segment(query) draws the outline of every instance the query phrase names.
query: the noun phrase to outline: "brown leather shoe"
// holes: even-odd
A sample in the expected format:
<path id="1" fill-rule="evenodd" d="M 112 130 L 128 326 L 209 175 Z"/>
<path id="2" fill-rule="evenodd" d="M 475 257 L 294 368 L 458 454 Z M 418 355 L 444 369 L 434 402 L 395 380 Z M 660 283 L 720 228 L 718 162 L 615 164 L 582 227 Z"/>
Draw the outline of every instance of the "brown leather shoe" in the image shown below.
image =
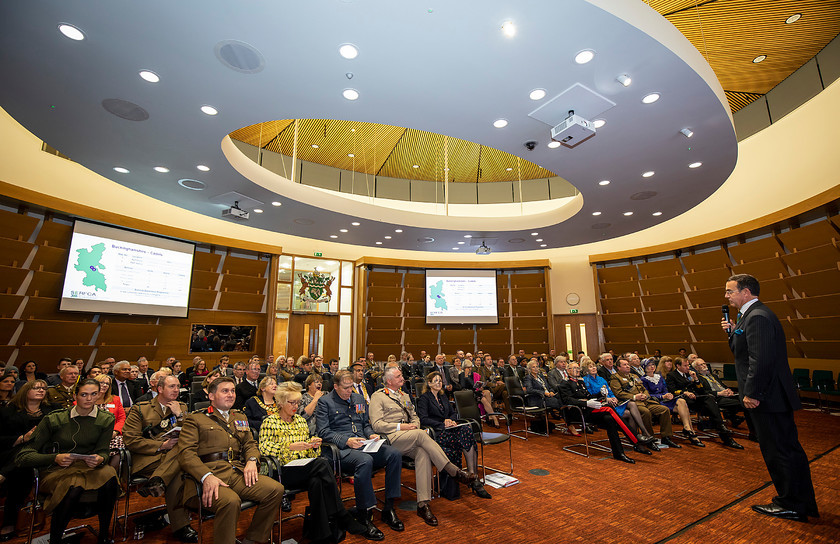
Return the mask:
<path id="1" fill-rule="evenodd" d="M 427 524 L 431 526 L 438 526 L 438 521 L 432 512 L 428 504 L 424 504 L 422 505 L 418 505 L 417 510 L 417 515 Z"/>
<path id="2" fill-rule="evenodd" d="M 470 485 L 478 479 L 478 475 L 474 473 L 469 473 L 463 470 L 458 470 L 455 475 L 456 480 L 465 485 Z"/>

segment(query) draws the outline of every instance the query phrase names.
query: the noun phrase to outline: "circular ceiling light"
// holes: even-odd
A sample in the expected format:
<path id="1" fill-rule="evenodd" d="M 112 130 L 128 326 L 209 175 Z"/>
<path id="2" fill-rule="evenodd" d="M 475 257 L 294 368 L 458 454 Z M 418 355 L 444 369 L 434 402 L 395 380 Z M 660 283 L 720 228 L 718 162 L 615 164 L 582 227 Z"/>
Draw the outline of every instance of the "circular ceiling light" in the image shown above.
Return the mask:
<path id="1" fill-rule="evenodd" d="M 606 122 L 604 119 L 597 119 L 593 121 L 593 126 L 597 129 L 602 127 L 605 126 Z"/>
<path id="2" fill-rule="evenodd" d="M 785 20 L 785 24 L 791 24 L 797 21 L 802 17 L 801 13 L 797 13 L 792 15 Z"/>
<path id="3" fill-rule="evenodd" d="M 170 171 L 167 167 L 161 166 L 158 166 L 154 167 L 154 170 L 160 173 L 167 173 Z"/>
<path id="4" fill-rule="evenodd" d="M 358 50 L 356 46 L 350 43 L 346 43 L 339 46 L 339 53 L 343 58 L 348 59 L 355 59 L 358 55 Z"/>
<path id="5" fill-rule="evenodd" d="M 656 211 L 658 212 L 653 212 L 652 215 L 657 217 L 662 215 L 662 212 L 660 211 Z"/>
<path id="6" fill-rule="evenodd" d="M 633 214 L 633 212 L 632 211 L 628 211 L 623 213 L 624 216 L 632 216 Z"/>
<path id="7" fill-rule="evenodd" d="M 544 89 L 538 88 L 533 90 L 529 93 L 529 98 L 532 100 L 539 100 L 543 99 L 546 95 L 546 91 Z"/>
<path id="8" fill-rule="evenodd" d="M 348 229 L 340 229 L 338 230 L 342 233 L 347 233 L 348 231 Z"/>
<path id="9" fill-rule="evenodd" d="M 329 237 L 332 239 L 336 239 L 339 237 L 336 235 L 330 235 Z"/>
<path id="10" fill-rule="evenodd" d="M 386 239 L 392 239 L 392 236 L 388 235 L 387 235 L 382 238 Z"/>
<path id="11" fill-rule="evenodd" d="M 575 55 L 574 59 L 577 64 L 585 64 L 589 62 L 594 58 L 595 52 L 587 49 L 581 51 Z"/>
<path id="12" fill-rule="evenodd" d="M 205 189 L 205 184 L 198 180 L 186 178 L 184 179 L 180 179 L 177 183 L 182 187 L 186 189 L 199 191 Z"/>
<path id="13" fill-rule="evenodd" d="M 655 102 L 660 98 L 660 94 L 655 92 L 647 95 L 643 97 L 642 102 L 645 104 L 651 104 Z"/>
<path id="14" fill-rule="evenodd" d="M 506 21 L 502 24 L 501 29 L 505 36 L 511 38 L 515 36 L 517 30 L 515 24 L 511 21 Z"/>
<path id="15" fill-rule="evenodd" d="M 767 57 L 767 55 L 763 54 L 756 56 L 751 62 L 757 64 L 764 61 Z"/>
<path id="16" fill-rule="evenodd" d="M 538 242 L 542 242 L 544 240 L 540 238 L 538 238 L 534 241 Z"/>
<path id="17" fill-rule="evenodd" d="M 345 99 L 353 101 L 358 99 L 359 97 L 359 92 L 356 90 L 351 88 L 347 88 L 342 91 L 342 94 Z"/>
<path id="18" fill-rule="evenodd" d="M 401 233 L 404 231 L 401 229 L 395 229 L 395 231 L 393 232 L 397 233 Z"/>
<path id="19" fill-rule="evenodd" d="M 540 247 L 547 247 L 547 244 L 540 244 Z"/>
<path id="20" fill-rule="evenodd" d="M 358 226 L 361 224 L 358 222 L 352 222 L 351 225 L 354 226 Z"/>
<path id="21" fill-rule="evenodd" d="M 202 164 L 200 164 L 196 166 L 196 167 L 199 171 L 206 172 L 210 170 L 211 169 L 207 166 Z"/>
<path id="22" fill-rule="evenodd" d="M 596 211 L 591 213 L 593 214 L 591 215 L 595 216 L 599 216 L 603 213 L 599 211 Z"/>
<path id="23" fill-rule="evenodd" d="M 695 162 L 688 165 L 688 167 L 693 169 L 702 166 L 702 162 Z"/>
<path id="24" fill-rule="evenodd" d="M 537 236 L 540 234 L 537 232 L 533 232 L 532 231 L 531 236 Z"/>
<path id="25" fill-rule="evenodd" d="M 464 241 L 460 241 L 456 243 L 459 245 L 462 245 L 466 243 Z"/>
<path id="26" fill-rule="evenodd" d="M 560 147 L 561 143 L 556 141 L 552 141 L 547 144 L 548 149 L 549 148 L 554 149 Z"/>
<path id="27" fill-rule="evenodd" d="M 81 30 L 74 26 L 66 23 L 62 23 L 58 25 L 59 31 L 65 36 L 71 39 L 76 41 L 80 41 L 85 38 L 84 34 Z"/>
<path id="28" fill-rule="evenodd" d="M 213 116 L 218 114 L 218 110 L 212 106 L 208 105 L 204 105 L 200 107 L 201 111 L 207 115 Z"/>
<path id="29" fill-rule="evenodd" d="M 507 167 L 505 170 L 509 172 L 513 170 L 512 169 L 511 167 Z"/>
<path id="30" fill-rule="evenodd" d="M 272 206 L 277 207 L 281 206 L 282 204 L 282 203 L 278 201 L 275 201 L 271 202 Z"/>
<path id="31" fill-rule="evenodd" d="M 114 167 L 113 170 L 119 173 L 125 174 L 129 173 L 129 170 L 123 167 L 121 167 L 117 166 L 119 167 Z"/>
<path id="32" fill-rule="evenodd" d="M 375 244 L 378 245 L 382 245 L 383 242 L 381 241 L 376 241 Z"/>
<path id="33" fill-rule="evenodd" d="M 647 171 L 642 174 L 642 177 L 647 178 L 649 178 L 655 175 L 655 172 L 653 171 Z"/>
<path id="34" fill-rule="evenodd" d="M 608 180 L 603 180 L 598 182 L 598 184 L 602 186 L 605 186 L 610 184 L 610 181 Z"/>
<path id="35" fill-rule="evenodd" d="M 467 234 L 469 235 L 464 235 L 464 238 L 472 238 L 472 235 L 471 235 Z"/>
<path id="36" fill-rule="evenodd" d="M 254 212 L 260 214 L 258 213 L 263 213 L 263 210 L 259 208 L 254 208 L 253 210 Z"/>
<path id="37" fill-rule="evenodd" d="M 508 121 L 505 119 L 498 119 L 493 122 L 493 126 L 496 128 L 503 128 L 508 125 Z"/>
<path id="38" fill-rule="evenodd" d="M 459 247 L 453 247 L 452 250 L 459 250 Z"/>
<path id="39" fill-rule="evenodd" d="M 151 71 L 146 70 L 139 71 L 139 76 L 144 80 L 151 83 L 156 83 L 160 81 L 160 77 L 155 73 Z"/>

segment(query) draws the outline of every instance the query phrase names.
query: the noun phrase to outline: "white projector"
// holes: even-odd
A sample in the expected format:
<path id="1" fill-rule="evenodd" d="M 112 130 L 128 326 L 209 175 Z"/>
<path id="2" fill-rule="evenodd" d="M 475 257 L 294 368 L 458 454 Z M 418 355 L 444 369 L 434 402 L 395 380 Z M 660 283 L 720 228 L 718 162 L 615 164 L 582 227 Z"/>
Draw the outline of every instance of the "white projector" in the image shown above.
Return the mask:
<path id="1" fill-rule="evenodd" d="M 578 115 L 572 114 L 562 122 L 551 129 L 551 139 L 557 141 L 566 146 L 573 147 L 594 135 L 596 131 L 592 122 Z"/>
<path id="2" fill-rule="evenodd" d="M 222 216 L 226 218 L 230 218 L 242 220 L 249 220 L 249 212 L 248 212 L 236 207 L 232 207 L 222 211 Z"/>

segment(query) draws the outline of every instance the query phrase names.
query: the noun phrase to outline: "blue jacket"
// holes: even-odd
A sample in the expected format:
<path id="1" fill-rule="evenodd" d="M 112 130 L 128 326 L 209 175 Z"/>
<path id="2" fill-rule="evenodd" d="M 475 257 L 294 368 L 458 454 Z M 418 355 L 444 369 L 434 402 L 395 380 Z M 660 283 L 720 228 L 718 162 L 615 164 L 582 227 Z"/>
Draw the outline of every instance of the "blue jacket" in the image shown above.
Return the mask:
<path id="1" fill-rule="evenodd" d="M 374 432 L 369 422 L 366 404 L 363 397 L 356 393 L 352 393 L 350 399 L 346 401 L 339 396 L 337 391 L 333 390 L 319 399 L 315 412 L 318 434 L 324 441 L 332 443 L 340 449 L 347 449 L 348 438 L 355 437 L 369 438 Z"/>

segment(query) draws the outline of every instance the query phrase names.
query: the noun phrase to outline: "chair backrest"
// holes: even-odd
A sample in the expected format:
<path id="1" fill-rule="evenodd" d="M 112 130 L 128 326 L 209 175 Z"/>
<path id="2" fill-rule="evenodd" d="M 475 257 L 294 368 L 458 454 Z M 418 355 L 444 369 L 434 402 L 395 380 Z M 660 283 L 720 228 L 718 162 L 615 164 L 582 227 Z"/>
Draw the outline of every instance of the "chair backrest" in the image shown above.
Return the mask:
<path id="1" fill-rule="evenodd" d="M 191 395 L 195 395 L 198 391 L 202 389 L 202 381 L 193 381 L 191 385 Z"/>
<path id="2" fill-rule="evenodd" d="M 211 402 L 209 401 L 199 401 L 201 402 L 196 402 L 193 407 L 193 411 L 196 411 L 204 409 L 210 406 Z"/>
<path id="3" fill-rule="evenodd" d="M 809 374 L 811 372 L 806 368 L 793 368 L 792 374 L 795 384 L 800 388 L 807 388 L 811 386 Z"/>
<path id="4" fill-rule="evenodd" d="M 822 387 L 828 390 L 834 390 L 834 381 L 833 372 L 829 370 L 814 370 L 813 375 L 813 385 L 816 387 Z"/>
<path id="5" fill-rule="evenodd" d="M 515 396 L 524 397 L 525 392 L 518 377 L 514 376 L 504 377 L 504 382 L 509 396 Z"/>
<path id="6" fill-rule="evenodd" d="M 454 391 L 454 399 L 460 418 L 471 420 L 478 422 L 478 429 L 473 428 L 474 432 L 481 431 L 481 414 L 476 401 L 474 393 L 470 390 Z"/>
<path id="7" fill-rule="evenodd" d="M 419 381 L 414 383 L 414 388 L 415 398 L 419 398 L 423 393 L 422 389 L 425 383 L 424 381 Z"/>
<path id="8" fill-rule="evenodd" d="M 723 379 L 729 381 L 733 381 L 737 380 L 737 376 L 736 372 L 735 365 L 731 363 L 725 363 L 723 367 Z"/>

